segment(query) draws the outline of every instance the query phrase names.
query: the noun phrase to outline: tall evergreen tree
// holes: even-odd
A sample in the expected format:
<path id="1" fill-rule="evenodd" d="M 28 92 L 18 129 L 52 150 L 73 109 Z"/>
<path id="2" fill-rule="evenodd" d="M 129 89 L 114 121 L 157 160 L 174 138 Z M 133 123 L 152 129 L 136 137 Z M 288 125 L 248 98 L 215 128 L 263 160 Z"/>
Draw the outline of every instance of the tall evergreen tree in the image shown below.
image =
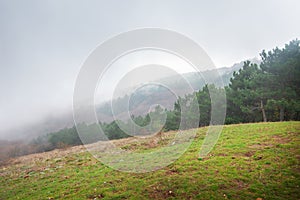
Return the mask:
<path id="1" fill-rule="evenodd" d="M 259 121 L 257 115 L 257 110 L 261 111 L 261 118 L 265 123 L 267 120 L 265 106 L 267 100 L 267 96 L 265 92 L 265 89 L 262 83 L 265 80 L 262 72 L 256 64 L 250 63 L 250 61 L 245 61 L 243 68 L 233 74 L 233 78 L 231 78 L 229 88 L 231 89 L 227 95 L 229 95 L 233 105 L 240 109 L 240 113 L 243 113 L 243 117 L 245 120 L 250 122 Z"/>
<path id="2" fill-rule="evenodd" d="M 293 40 L 282 49 L 276 48 L 269 52 L 263 51 L 261 54 L 262 59 L 261 68 L 264 73 L 268 75 L 269 78 L 264 87 L 268 87 L 270 94 L 270 98 L 268 102 L 268 106 L 279 109 L 279 118 L 282 122 L 285 118 L 285 113 L 290 112 L 289 114 L 292 115 L 299 111 L 298 109 L 300 101 L 300 51 L 299 40 Z M 289 110 L 290 107 L 293 110 Z"/>

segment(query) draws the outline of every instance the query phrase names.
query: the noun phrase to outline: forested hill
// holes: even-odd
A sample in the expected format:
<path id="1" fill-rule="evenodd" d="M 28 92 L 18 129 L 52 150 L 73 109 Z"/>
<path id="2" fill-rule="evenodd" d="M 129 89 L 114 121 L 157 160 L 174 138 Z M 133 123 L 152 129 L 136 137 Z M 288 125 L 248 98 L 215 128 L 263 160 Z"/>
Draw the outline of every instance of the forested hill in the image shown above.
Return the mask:
<path id="1" fill-rule="evenodd" d="M 229 84 L 225 89 L 219 88 L 217 84 L 207 84 L 193 94 L 197 97 L 197 101 L 190 101 L 191 95 L 186 95 L 174 101 L 173 107 L 166 110 L 158 106 L 152 111 L 145 115 L 131 115 L 132 120 L 140 126 L 147 126 L 150 122 L 150 115 L 158 115 L 164 111 L 166 114 L 166 122 L 162 128 L 162 131 L 177 130 L 181 120 L 181 105 L 188 111 L 198 107 L 200 111 L 199 122 L 199 127 L 211 124 L 211 102 L 210 93 L 219 94 L 226 94 L 227 101 L 226 105 L 221 105 L 227 107 L 225 124 L 231 124 L 268 121 L 287 121 L 291 120 L 300 121 L 300 44 L 299 40 L 294 40 L 286 44 L 283 49 L 276 48 L 270 51 L 262 51 L 260 55 L 262 60 L 260 64 L 253 63 L 249 61 L 243 63 L 242 68 L 234 72 Z M 81 144 L 82 142 L 79 137 L 75 126 L 69 128 L 65 128 L 59 131 L 50 133 L 37 138 L 29 144 L 23 144 L 17 143 L 5 150 L 1 150 L 4 156 L 17 156 L 34 152 L 47 151 L 56 148 Z M 125 127 L 130 126 L 127 120 L 117 120 L 119 121 L 106 122 L 100 121 L 99 124 L 93 124 L 83 123 L 80 126 L 86 131 L 84 137 L 87 138 L 87 143 L 92 143 L 100 140 L 97 127 L 100 125 L 106 135 L 110 139 L 118 139 L 128 137 L 119 126 L 120 122 Z M 194 119 L 194 115 L 188 115 L 185 120 Z M 144 106 L 148 105 L 141 101 L 136 101 Z M 132 107 L 138 108 L 138 106 L 134 105 Z M 151 99 L 155 99 L 152 94 Z M 141 100 L 143 98 L 137 98 L 137 100 Z"/>
<path id="2" fill-rule="evenodd" d="M 221 105 L 227 107 L 225 124 L 257 122 L 267 121 L 300 120 L 300 51 L 299 40 L 294 40 L 289 43 L 282 49 L 276 48 L 271 51 L 261 51 L 262 62 L 259 64 L 249 62 L 251 61 L 244 62 L 243 66 L 237 71 L 233 72 L 233 76 L 225 90 L 213 84 L 206 84 L 199 90 L 195 94 L 197 101 L 190 100 L 194 95 L 186 95 L 176 100 L 172 109 L 164 110 L 158 106 L 152 112 L 142 116 L 136 115 L 131 116 L 133 121 L 140 126 L 147 126 L 150 122 L 150 115 L 158 115 L 165 110 L 167 116 L 166 121 L 163 127 L 163 131 L 177 130 L 181 120 L 181 107 L 184 106 L 186 110 L 193 109 L 198 106 L 200 113 L 199 127 L 211 124 L 211 104 L 210 92 L 221 95 L 226 93 L 227 105 Z M 52 146 L 57 147 L 62 143 L 69 145 L 80 143 L 75 127 L 69 129 L 65 129 L 59 132 L 50 134 L 47 137 Z M 109 139 L 115 139 L 129 137 L 120 129 L 119 124 L 122 123 L 124 127 L 131 125 L 127 120 L 121 121 L 120 120 L 107 123 L 100 121 L 99 124 Z M 85 130 L 92 130 L 86 132 L 86 137 L 92 142 L 96 141 L 93 137 L 97 138 L 96 124 L 83 124 Z M 193 120 L 195 116 L 186 116 L 186 121 Z M 144 106 L 148 105 L 143 102 L 135 101 Z M 149 98 L 145 94 L 145 99 L 153 99 L 153 95 Z M 134 105 L 131 107 L 138 107 L 138 105 Z"/>

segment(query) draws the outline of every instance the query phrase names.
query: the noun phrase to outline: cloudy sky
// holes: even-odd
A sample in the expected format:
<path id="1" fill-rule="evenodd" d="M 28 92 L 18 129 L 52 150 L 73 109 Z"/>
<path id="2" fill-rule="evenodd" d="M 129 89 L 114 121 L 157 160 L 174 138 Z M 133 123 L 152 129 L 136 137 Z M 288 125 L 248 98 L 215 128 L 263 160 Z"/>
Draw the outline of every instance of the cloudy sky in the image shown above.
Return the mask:
<path id="1" fill-rule="evenodd" d="M 248 58 L 259 57 L 258 53 L 263 49 L 270 49 L 276 46 L 280 47 L 292 39 L 299 38 L 300 34 L 300 1 L 284 0 L 280 1 L 274 0 L 265 1 L 259 0 L 246 1 L 236 0 L 219 1 L 215 0 L 208 1 L 146 0 L 109 0 L 103 1 L 47 0 L 0 0 L 0 114 L 0 133 L 16 126 L 33 123 L 49 115 L 59 114 L 72 107 L 72 97 L 75 80 L 81 66 L 89 54 L 102 42 L 116 34 L 133 29 L 147 27 L 156 27 L 170 29 L 186 35 L 198 43 L 209 55 L 217 67 L 229 66 Z"/>

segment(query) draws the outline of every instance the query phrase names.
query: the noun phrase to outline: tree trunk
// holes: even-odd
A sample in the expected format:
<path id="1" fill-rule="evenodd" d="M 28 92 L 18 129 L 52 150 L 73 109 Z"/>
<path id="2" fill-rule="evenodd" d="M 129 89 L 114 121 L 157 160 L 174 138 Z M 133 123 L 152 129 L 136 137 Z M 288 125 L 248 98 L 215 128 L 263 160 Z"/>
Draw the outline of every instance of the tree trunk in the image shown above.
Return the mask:
<path id="1" fill-rule="evenodd" d="M 284 107 L 280 107 L 280 121 L 283 121 L 284 119 Z"/>
<path id="2" fill-rule="evenodd" d="M 263 118 L 263 121 L 266 122 L 267 122 L 267 119 L 265 111 L 263 104 L 263 103 L 262 99 L 260 103 L 262 104 L 260 105 Z"/>

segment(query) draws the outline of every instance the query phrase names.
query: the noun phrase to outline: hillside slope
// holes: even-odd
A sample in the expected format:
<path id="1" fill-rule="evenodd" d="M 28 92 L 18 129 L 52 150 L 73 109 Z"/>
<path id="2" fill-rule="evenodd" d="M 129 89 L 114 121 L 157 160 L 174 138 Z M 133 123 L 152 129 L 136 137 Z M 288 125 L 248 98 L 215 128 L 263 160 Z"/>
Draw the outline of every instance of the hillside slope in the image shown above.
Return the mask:
<path id="1" fill-rule="evenodd" d="M 300 199 L 300 171 L 299 163 L 300 159 L 300 122 L 280 122 L 274 123 L 242 124 L 225 126 L 218 142 L 207 158 L 200 160 L 196 159 L 207 128 L 200 128 L 193 143 L 185 154 L 175 162 L 164 169 L 149 173 L 137 174 L 115 171 L 97 161 L 81 146 L 39 154 L 29 155 L 12 160 L 6 165 L 0 167 L 0 199 L 255 199 L 259 198 L 266 199 Z M 132 139 L 114 141 L 119 145 L 128 149 L 141 151 L 148 148 L 157 148 L 164 143 L 164 140 L 154 145 L 139 142 Z M 174 132 L 168 132 L 166 136 L 174 134 Z"/>

